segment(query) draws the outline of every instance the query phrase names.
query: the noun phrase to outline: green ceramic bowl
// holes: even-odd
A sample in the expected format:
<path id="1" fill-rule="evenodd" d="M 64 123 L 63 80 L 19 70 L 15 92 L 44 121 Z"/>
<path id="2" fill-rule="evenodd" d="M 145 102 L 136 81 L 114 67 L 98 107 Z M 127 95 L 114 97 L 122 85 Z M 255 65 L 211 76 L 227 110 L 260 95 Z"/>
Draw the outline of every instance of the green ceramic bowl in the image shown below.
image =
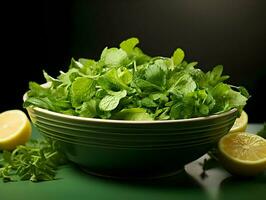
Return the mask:
<path id="1" fill-rule="evenodd" d="M 109 147 L 113 147 L 132 148 L 147 148 L 145 147 L 152 148 L 165 148 L 176 147 L 180 148 L 194 146 L 200 144 L 206 144 L 210 143 L 212 144 L 217 142 L 217 136 L 216 138 L 212 138 L 208 140 L 197 140 L 197 142 L 191 141 L 181 143 L 181 142 L 171 142 L 151 143 L 153 142 L 147 143 L 147 142 L 140 144 L 142 143 L 136 144 L 135 142 L 124 144 L 120 142 L 115 142 L 95 141 L 90 141 L 82 140 L 78 138 L 70 138 L 64 137 L 60 135 L 53 134 L 50 132 L 43 129 L 39 129 L 42 133 L 43 135 L 57 139 L 64 141 L 80 144 L 87 145 L 95 145 Z"/>
<path id="2" fill-rule="evenodd" d="M 128 145 L 132 146 L 145 145 L 173 145 L 177 145 L 189 143 L 197 143 L 202 141 L 215 140 L 224 135 L 224 129 L 228 128 L 228 123 L 233 119 L 224 119 L 227 115 L 218 117 L 221 120 L 216 122 L 215 116 L 210 120 L 217 123 L 208 124 L 204 126 L 200 125 L 197 130 L 188 123 L 187 124 L 183 123 L 183 126 L 176 126 L 172 127 L 173 123 L 166 123 L 166 121 L 147 122 L 143 124 L 143 122 L 134 122 L 137 124 L 129 130 L 126 126 L 125 128 L 116 126 L 111 127 L 106 130 L 105 126 L 110 123 L 100 124 L 97 126 L 93 126 L 89 123 L 78 128 L 74 122 L 72 127 L 70 123 L 64 123 L 68 125 L 62 125 L 63 123 L 53 118 L 48 119 L 47 117 L 39 116 L 35 123 L 37 127 L 51 134 L 69 139 L 80 140 L 83 142 L 93 143 L 121 145 L 125 147 Z M 106 120 L 109 122 L 113 121 L 115 125 L 119 120 Z M 183 120 L 171 120 L 171 122 L 176 121 L 176 123 Z M 132 125 L 132 121 L 128 121 L 128 125 Z M 157 127 L 157 122 L 159 122 L 159 126 L 154 129 L 155 124 Z M 98 119 L 90 119 L 94 121 Z M 182 121 L 186 122 L 189 120 Z"/>
<path id="3" fill-rule="evenodd" d="M 140 121 L 110 120 L 87 118 L 66 115 L 50 111 L 36 107 L 29 107 L 27 110 L 33 123 L 45 137 L 49 138 L 57 142 L 70 161 L 74 162 L 90 173 L 104 176 L 128 178 L 139 178 L 156 177 L 171 174 L 182 168 L 186 164 L 200 157 L 217 144 L 218 140 L 230 130 L 237 116 L 237 110 L 235 109 L 219 114 L 206 117 L 201 117 L 189 119 L 156 121 Z"/>
<path id="4" fill-rule="evenodd" d="M 129 147 L 136 146 L 134 147 L 151 146 L 178 146 L 194 144 L 210 142 L 216 141 L 216 140 L 221 137 L 219 136 L 224 133 L 220 131 L 213 135 L 206 134 L 206 135 L 202 134 L 202 136 L 197 138 L 183 137 L 178 136 L 172 137 L 164 137 L 158 138 L 150 137 L 149 141 L 146 136 L 145 139 L 140 139 L 142 138 L 137 136 L 131 137 L 124 137 L 124 139 L 114 139 L 116 138 L 110 139 L 112 138 L 104 139 L 95 137 L 91 137 L 79 136 L 68 134 L 62 131 L 61 132 L 53 130 L 37 123 L 36 124 L 36 125 L 42 133 L 46 134 L 52 137 L 58 137 L 62 139 L 68 140 L 85 144 L 89 144 L 112 145 L 117 145 L 125 147 Z"/>
<path id="5" fill-rule="evenodd" d="M 131 179 L 156 178 L 165 177 L 176 173 L 183 168 L 184 164 L 188 163 L 200 157 L 203 152 L 207 152 L 211 147 L 210 144 L 197 145 L 192 147 L 182 148 L 132 148 L 110 147 L 95 145 L 87 145 L 61 140 L 53 137 L 45 136 L 53 140 L 56 140 L 71 161 L 78 164 L 82 169 L 91 174 L 101 176 L 114 178 Z"/>

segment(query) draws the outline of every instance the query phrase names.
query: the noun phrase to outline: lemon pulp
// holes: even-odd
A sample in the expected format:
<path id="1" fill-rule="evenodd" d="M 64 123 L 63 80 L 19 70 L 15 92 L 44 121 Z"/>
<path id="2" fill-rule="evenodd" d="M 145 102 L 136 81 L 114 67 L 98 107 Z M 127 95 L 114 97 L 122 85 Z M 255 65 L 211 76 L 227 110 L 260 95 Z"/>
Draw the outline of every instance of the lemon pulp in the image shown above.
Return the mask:
<path id="1" fill-rule="evenodd" d="M 246 176 L 251 176 L 256 175 L 266 170 L 266 140 L 259 136 L 252 134 L 244 132 L 235 132 L 237 133 L 228 134 L 221 138 L 218 145 L 220 154 L 219 157 L 220 160 L 226 169 L 230 172 L 237 175 Z"/>
<path id="2" fill-rule="evenodd" d="M 231 133 L 240 132 L 244 132 L 246 130 L 248 122 L 248 116 L 246 112 L 244 111 L 242 111 L 241 114 L 241 116 L 235 120 L 233 127 L 231 128 L 229 132 Z"/>
<path id="3" fill-rule="evenodd" d="M 30 122 L 26 115 L 23 111 L 19 110 L 10 110 L 4 112 L 0 114 L 0 149 L 5 150 L 11 150 L 15 148 L 19 145 L 24 144 L 28 141 L 31 135 L 31 131 L 32 131 Z"/>

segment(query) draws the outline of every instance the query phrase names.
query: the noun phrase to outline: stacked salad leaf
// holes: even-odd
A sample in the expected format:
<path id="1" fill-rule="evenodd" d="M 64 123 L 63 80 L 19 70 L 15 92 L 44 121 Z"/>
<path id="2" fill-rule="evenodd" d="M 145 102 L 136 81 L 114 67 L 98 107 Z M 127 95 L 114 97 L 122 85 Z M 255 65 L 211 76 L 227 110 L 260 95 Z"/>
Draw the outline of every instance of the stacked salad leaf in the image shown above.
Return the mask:
<path id="1" fill-rule="evenodd" d="M 28 99 L 24 102 L 24 107 L 35 106 L 57 112 L 72 115 L 93 118 L 133 120 L 159 120 L 180 119 L 204 116 L 224 112 L 236 107 L 240 112 L 245 105 L 249 95 L 245 88 L 241 87 L 232 86 L 223 82 L 230 77 L 222 74 L 223 66 L 219 65 L 213 68 L 212 71 L 205 73 L 197 67 L 197 62 L 190 62 L 184 61 L 184 52 L 179 48 L 175 51 L 171 57 L 152 57 L 143 53 L 141 49 L 135 46 L 140 42 L 137 38 L 131 38 L 124 41 L 120 44 L 120 48 L 105 48 L 102 52 L 100 59 L 98 61 L 82 58 L 78 60 L 72 59 L 69 68 L 67 72 L 60 71 L 60 75 L 56 79 L 50 76 L 44 71 L 44 76 L 49 84 L 49 87 L 44 87 L 34 82 L 29 83 Z"/>

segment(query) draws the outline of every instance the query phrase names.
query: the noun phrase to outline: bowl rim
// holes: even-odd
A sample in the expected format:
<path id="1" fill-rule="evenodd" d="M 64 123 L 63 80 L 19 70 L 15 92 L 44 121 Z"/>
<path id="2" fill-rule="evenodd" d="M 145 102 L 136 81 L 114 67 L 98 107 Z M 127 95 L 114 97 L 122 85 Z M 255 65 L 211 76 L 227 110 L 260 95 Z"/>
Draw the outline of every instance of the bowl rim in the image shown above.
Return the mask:
<path id="1" fill-rule="evenodd" d="M 197 117 L 185 119 L 165 120 L 150 120 L 152 121 L 146 120 L 140 121 L 128 120 L 124 120 L 106 119 L 92 118 L 69 115 L 52 111 L 42 108 L 34 106 L 30 106 L 28 107 L 38 112 L 42 113 L 56 117 L 63 118 L 70 120 L 82 122 L 92 122 L 96 123 L 115 124 L 150 124 L 148 125 L 157 124 L 180 123 L 185 122 L 199 121 L 203 121 L 212 119 L 216 119 L 225 116 L 230 115 L 237 112 L 237 108 L 233 108 L 227 111 L 223 111 L 218 113 L 207 116 L 201 117 Z M 23 102 L 25 102 L 27 98 L 27 91 L 23 96 Z M 28 108 L 26 108 L 28 111 L 29 112 Z"/>

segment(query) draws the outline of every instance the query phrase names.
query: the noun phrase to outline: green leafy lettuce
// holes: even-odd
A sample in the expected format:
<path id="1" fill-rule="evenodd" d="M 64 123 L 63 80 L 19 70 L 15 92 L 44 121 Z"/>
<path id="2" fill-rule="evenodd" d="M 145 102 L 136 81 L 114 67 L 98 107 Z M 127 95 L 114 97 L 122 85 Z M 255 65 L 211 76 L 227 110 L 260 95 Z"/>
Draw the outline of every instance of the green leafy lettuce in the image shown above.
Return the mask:
<path id="1" fill-rule="evenodd" d="M 230 76 L 223 75 L 223 66 L 219 65 L 206 73 L 196 67 L 198 62 L 188 62 L 184 60 L 185 54 L 183 50 L 179 48 L 175 51 L 171 57 L 152 57 L 145 54 L 137 46 L 140 41 L 136 38 L 131 38 L 121 42 L 119 48 L 105 48 L 102 53 L 99 60 L 81 58 L 77 60 L 72 58 L 68 71 L 64 72 L 60 71 L 60 75 L 56 78 L 51 77 L 44 70 L 44 76 L 47 81 L 48 88 L 33 82 L 29 83 L 28 99 L 24 102 L 24 107 L 35 106 L 61 113 L 85 117 L 97 118 L 131 120 L 158 120 L 179 119 L 206 116 L 213 114 L 227 111 L 233 108 L 237 108 L 240 114 L 249 97 L 247 90 L 243 87 L 238 87 L 230 85 L 225 82 Z"/>

